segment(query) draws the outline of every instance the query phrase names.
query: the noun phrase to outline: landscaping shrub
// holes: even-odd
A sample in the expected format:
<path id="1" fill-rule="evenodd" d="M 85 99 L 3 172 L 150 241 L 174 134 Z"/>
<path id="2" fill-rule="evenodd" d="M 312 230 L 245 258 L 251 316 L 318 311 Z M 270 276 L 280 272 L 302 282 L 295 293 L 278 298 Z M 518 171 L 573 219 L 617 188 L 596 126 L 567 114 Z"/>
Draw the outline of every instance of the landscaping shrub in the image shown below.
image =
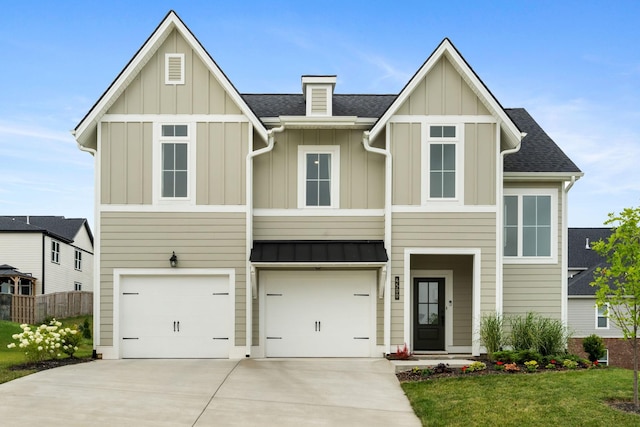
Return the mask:
<path id="1" fill-rule="evenodd" d="M 528 361 L 537 361 L 535 362 L 540 363 L 544 360 L 541 354 L 535 351 L 529 350 L 521 350 L 516 353 L 515 357 L 515 361 L 520 364 L 523 364 Z"/>
<path id="2" fill-rule="evenodd" d="M 604 357 L 606 353 L 606 349 L 602 338 L 594 334 L 593 334 L 583 339 L 583 343 L 582 343 L 584 351 L 588 354 L 588 358 L 592 363 Z"/>
<path id="3" fill-rule="evenodd" d="M 510 318 L 510 341 L 511 345 L 515 351 L 530 350 L 536 348 L 536 340 L 535 333 L 537 329 L 535 325 L 536 319 L 536 314 L 530 312 L 523 316 L 514 316 Z"/>
<path id="4" fill-rule="evenodd" d="M 503 351 L 498 351 L 493 354 L 494 360 L 497 361 L 505 363 L 512 363 L 516 361 L 516 354 L 514 351 L 510 350 L 501 350 Z"/>
<path id="5" fill-rule="evenodd" d="M 72 356 L 78 349 L 78 344 L 82 338 L 76 329 L 66 328 L 61 328 L 62 324 L 54 319 L 47 324 L 43 324 L 37 327 L 32 327 L 26 324 L 19 325 L 23 333 L 11 335 L 17 343 L 11 343 L 6 347 L 11 348 L 19 348 L 23 350 L 26 357 L 30 362 L 36 362 L 52 358 L 62 357 L 62 353 Z"/>
<path id="6" fill-rule="evenodd" d="M 502 349 L 506 342 L 506 338 L 503 327 L 504 325 L 503 317 L 497 313 L 483 315 L 480 321 L 480 341 L 485 346 L 489 360 L 493 360 L 493 354 Z"/>
<path id="7" fill-rule="evenodd" d="M 561 320 L 543 317 L 535 313 L 530 312 L 523 316 L 514 316 L 510 318 L 510 328 L 511 326 L 510 341 L 514 351 L 531 350 L 535 351 L 543 355 L 548 355 L 560 353 L 564 351 L 566 347 L 567 341 L 570 335 L 567 329 Z"/>

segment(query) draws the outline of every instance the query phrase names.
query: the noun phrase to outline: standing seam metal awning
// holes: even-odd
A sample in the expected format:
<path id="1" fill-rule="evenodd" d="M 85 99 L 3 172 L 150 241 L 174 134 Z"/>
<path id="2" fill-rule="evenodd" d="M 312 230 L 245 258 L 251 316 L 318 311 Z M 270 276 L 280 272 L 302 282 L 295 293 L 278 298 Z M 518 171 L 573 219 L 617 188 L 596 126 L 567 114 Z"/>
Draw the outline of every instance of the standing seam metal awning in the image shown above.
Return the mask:
<path id="1" fill-rule="evenodd" d="M 253 241 L 253 247 L 250 257 L 250 261 L 256 263 L 263 263 L 267 262 L 282 263 L 287 262 L 294 263 L 298 262 L 303 263 L 341 263 L 378 262 L 383 263 L 388 261 L 387 253 L 382 240 L 289 240 L 283 241 L 277 240 Z"/>

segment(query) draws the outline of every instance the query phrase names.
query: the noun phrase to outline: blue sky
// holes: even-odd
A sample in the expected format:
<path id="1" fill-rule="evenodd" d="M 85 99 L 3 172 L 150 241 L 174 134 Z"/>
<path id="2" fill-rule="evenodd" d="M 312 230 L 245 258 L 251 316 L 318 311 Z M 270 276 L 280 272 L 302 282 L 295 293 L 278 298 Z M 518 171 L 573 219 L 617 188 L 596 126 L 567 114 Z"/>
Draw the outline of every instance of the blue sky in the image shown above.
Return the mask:
<path id="1" fill-rule="evenodd" d="M 299 93 L 301 74 L 337 74 L 336 93 L 398 93 L 443 38 L 448 36 L 504 107 L 524 107 L 586 174 L 570 191 L 569 225 L 573 227 L 601 226 L 608 213 L 640 203 L 640 2 L 568 1 L 347 1 L 284 2 L 172 1 L 51 2 L 49 1 L 4 2 L 0 16 L 0 160 L 0 215 L 61 215 L 93 219 L 93 157 L 78 150 L 69 130 L 73 129 L 169 11 L 174 8 L 241 93 Z"/>

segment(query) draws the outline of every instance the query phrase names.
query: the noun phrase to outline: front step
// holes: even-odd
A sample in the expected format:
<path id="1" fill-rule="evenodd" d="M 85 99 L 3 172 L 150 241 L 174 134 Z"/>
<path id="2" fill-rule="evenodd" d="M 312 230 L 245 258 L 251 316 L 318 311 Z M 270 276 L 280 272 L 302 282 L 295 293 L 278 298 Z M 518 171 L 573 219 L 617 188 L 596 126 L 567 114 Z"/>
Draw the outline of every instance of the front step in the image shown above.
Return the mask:
<path id="1" fill-rule="evenodd" d="M 457 353 L 435 352 L 414 352 L 412 355 L 414 359 L 427 361 L 432 360 L 447 360 L 472 359 L 475 357 L 471 354 L 465 353 Z"/>

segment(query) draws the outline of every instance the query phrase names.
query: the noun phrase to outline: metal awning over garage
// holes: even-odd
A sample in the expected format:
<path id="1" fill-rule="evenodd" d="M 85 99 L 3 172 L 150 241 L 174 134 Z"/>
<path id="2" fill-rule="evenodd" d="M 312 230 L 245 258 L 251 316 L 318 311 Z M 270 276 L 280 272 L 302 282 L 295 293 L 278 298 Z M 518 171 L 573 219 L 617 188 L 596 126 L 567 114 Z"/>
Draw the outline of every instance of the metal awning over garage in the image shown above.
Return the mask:
<path id="1" fill-rule="evenodd" d="M 271 240 L 267 241 L 254 241 L 250 261 L 254 263 L 337 263 L 384 263 L 388 261 L 387 253 L 382 240 L 351 240 L 347 241 L 315 240 L 290 240 L 284 241 Z"/>

